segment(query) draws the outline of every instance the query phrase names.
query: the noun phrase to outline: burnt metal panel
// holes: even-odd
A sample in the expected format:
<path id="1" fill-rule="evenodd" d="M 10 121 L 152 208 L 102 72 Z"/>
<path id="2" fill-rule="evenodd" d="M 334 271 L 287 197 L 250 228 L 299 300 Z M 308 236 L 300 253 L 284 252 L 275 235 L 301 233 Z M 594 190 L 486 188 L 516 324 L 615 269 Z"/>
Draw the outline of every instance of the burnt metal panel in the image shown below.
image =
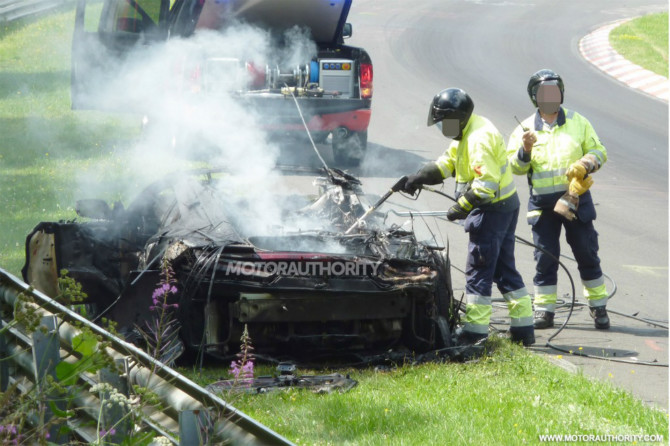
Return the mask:
<path id="1" fill-rule="evenodd" d="M 253 322 L 297 322 L 320 321 L 346 321 L 364 319 L 386 319 L 406 317 L 409 313 L 410 303 L 408 298 L 398 294 L 329 296 L 315 295 L 300 297 L 277 297 L 267 294 L 252 295 L 248 294 L 243 296 L 233 305 L 236 315 L 242 323 Z"/>

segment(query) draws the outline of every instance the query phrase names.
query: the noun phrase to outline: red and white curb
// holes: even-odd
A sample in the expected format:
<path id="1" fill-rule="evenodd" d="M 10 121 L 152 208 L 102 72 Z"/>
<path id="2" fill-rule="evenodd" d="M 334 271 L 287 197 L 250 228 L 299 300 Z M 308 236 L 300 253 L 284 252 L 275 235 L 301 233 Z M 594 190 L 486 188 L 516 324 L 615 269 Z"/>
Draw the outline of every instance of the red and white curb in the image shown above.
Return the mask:
<path id="1" fill-rule="evenodd" d="M 607 74 L 631 87 L 668 102 L 670 95 L 670 83 L 669 79 L 641 67 L 627 60 L 613 49 L 609 43 L 609 34 L 614 28 L 632 19 L 624 19 L 603 26 L 583 37 L 579 43 L 579 49 L 582 56 L 588 61 Z"/>

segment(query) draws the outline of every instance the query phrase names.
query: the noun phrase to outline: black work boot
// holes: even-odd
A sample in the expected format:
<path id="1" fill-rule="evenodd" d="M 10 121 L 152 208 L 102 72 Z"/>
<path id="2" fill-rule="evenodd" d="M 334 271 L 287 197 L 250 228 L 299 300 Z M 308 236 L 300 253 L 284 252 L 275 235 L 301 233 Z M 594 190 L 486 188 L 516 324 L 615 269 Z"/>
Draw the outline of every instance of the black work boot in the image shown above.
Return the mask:
<path id="1" fill-rule="evenodd" d="M 487 339 L 488 335 L 484 334 L 475 333 L 467 331 L 461 329 L 457 329 L 456 332 L 455 346 L 471 346 L 476 344 L 480 344 Z"/>
<path id="2" fill-rule="evenodd" d="M 465 331 L 461 328 L 456 330 L 455 335 L 454 348 L 451 354 L 452 354 L 453 359 L 461 361 L 468 361 L 482 356 L 485 348 L 484 344 L 489 334 L 482 334 Z"/>
<path id="3" fill-rule="evenodd" d="M 608 329 L 610 326 L 610 320 L 605 306 L 601 306 L 597 307 L 590 307 L 590 315 L 594 319 L 595 329 Z"/>
<path id="4" fill-rule="evenodd" d="M 532 326 L 525 326 L 521 327 L 510 327 L 510 337 L 512 342 L 521 344 L 524 346 L 529 346 L 535 344 L 534 327 Z"/>
<path id="5" fill-rule="evenodd" d="M 534 329 L 541 329 L 550 328 L 554 326 L 554 312 L 544 311 L 535 311 L 534 316 Z"/>

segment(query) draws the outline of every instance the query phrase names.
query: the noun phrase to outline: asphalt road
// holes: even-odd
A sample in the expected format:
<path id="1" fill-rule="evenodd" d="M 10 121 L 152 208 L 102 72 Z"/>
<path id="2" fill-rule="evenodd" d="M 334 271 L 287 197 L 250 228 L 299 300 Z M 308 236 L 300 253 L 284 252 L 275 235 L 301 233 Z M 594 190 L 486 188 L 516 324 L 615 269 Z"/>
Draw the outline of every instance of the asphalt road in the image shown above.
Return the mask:
<path id="1" fill-rule="evenodd" d="M 627 388 L 644 401 L 668 409 L 668 367 L 643 364 L 668 364 L 668 331 L 623 315 L 631 315 L 666 323 L 668 318 L 668 104 L 629 89 L 597 70 L 579 56 L 578 40 L 605 22 L 668 9 L 663 1 L 604 0 L 551 2 L 536 0 L 424 0 L 410 3 L 397 0 L 355 0 L 349 18 L 355 33 L 348 43 L 366 48 L 375 64 L 373 116 L 369 132 L 369 154 L 358 172 L 367 191 L 382 194 L 398 176 L 415 172 L 422 163 L 439 157 L 449 142 L 434 128 L 426 128 L 427 107 L 434 93 L 448 87 L 460 87 L 469 92 L 475 103 L 475 112 L 492 119 L 507 140 L 515 125 L 514 115 L 522 119 L 534 111 L 525 91 L 529 75 L 541 68 L 551 68 L 561 74 L 566 86 L 565 106 L 577 110 L 591 121 L 608 151 L 609 161 L 595 176 L 593 191 L 598 213 L 596 227 L 600 235 L 600 255 L 605 273 L 614 280 L 608 288 L 617 290 L 607 307 L 620 314 L 611 314 L 612 326 L 609 331 L 596 331 L 586 309 L 576 308 L 566 328 L 551 341 L 561 348 L 627 361 L 617 362 L 573 356 L 544 346 L 555 330 L 538 331 L 537 350 L 568 369 L 579 370 Z M 418 233 L 450 245 L 456 296 L 463 294 L 466 239 L 461 227 L 444 221 L 418 219 L 414 224 Z M 397 194 L 389 200 L 386 209 L 444 210 L 451 202 L 437 195 L 424 192 L 416 202 Z M 531 290 L 534 267 L 531 249 L 518 244 L 516 263 Z M 577 301 L 584 303 L 576 265 L 569 259 L 563 260 L 577 287 Z M 561 272 L 559 293 L 569 302 L 571 296 L 569 275 Z M 516 179 L 524 209 L 528 190 L 525 178 Z M 506 329 L 506 310 L 500 308 L 493 314 L 501 329 Z M 516 234 L 531 240 L 529 228 L 522 217 Z M 448 179 L 443 190 L 453 193 L 453 183 Z M 556 321 L 564 323 L 567 313 L 560 312 Z M 328 148 L 323 149 L 324 157 L 331 160 Z M 572 256 L 566 243 L 562 253 Z"/>

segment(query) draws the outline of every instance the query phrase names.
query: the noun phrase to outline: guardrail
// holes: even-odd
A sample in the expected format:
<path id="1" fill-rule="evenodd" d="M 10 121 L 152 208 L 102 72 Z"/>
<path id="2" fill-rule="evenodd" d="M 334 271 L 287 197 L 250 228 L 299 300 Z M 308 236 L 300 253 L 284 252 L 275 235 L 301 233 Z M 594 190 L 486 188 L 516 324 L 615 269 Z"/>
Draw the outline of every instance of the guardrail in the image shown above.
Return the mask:
<path id="1" fill-rule="evenodd" d="M 5 315 L 4 319 L 0 318 L 0 330 L 5 329 L 4 337 L 0 332 L 0 391 L 4 392 L 11 385 L 26 393 L 36 386 L 41 386 L 48 375 L 54 376 L 57 364 L 62 361 L 77 361 L 77 354 L 73 346 L 73 339 L 82 332 L 75 324 L 86 327 L 110 344 L 106 350 L 123 372 L 122 374 L 105 369 L 94 375 L 84 372 L 78 374 L 78 386 L 74 401 L 78 409 L 67 421 L 71 434 L 89 443 L 100 437 L 94 422 L 102 417 L 115 426 L 115 437 L 121 439 L 125 430 L 136 428 L 123 422 L 125 414 L 107 408 L 98 396 L 85 389 L 99 383 L 108 383 L 125 396 L 133 385 L 149 389 L 156 395 L 166 409 L 160 411 L 145 409 L 141 417 L 142 429 L 152 430 L 175 444 L 187 446 L 203 444 L 205 439 L 235 444 L 254 445 L 293 445 L 290 441 L 244 414 L 218 396 L 203 388 L 141 350 L 91 322 L 0 268 L 0 307 L 13 308 L 20 294 L 32 297 L 41 320 L 39 328 L 30 334 L 21 324 Z M 51 408 L 56 411 L 60 402 L 54 395 L 53 401 L 46 401 L 47 412 L 30 423 L 37 426 L 46 425 L 53 415 Z M 49 426 L 50 443 L 67 444 L 57 426 Z"/>
<path id="2" fill-rule="evenodd" d="M 0 0 L 0 22 L 8 22 L 32 15 L 47 11 L 70 2 L 72 0 Z"/>

